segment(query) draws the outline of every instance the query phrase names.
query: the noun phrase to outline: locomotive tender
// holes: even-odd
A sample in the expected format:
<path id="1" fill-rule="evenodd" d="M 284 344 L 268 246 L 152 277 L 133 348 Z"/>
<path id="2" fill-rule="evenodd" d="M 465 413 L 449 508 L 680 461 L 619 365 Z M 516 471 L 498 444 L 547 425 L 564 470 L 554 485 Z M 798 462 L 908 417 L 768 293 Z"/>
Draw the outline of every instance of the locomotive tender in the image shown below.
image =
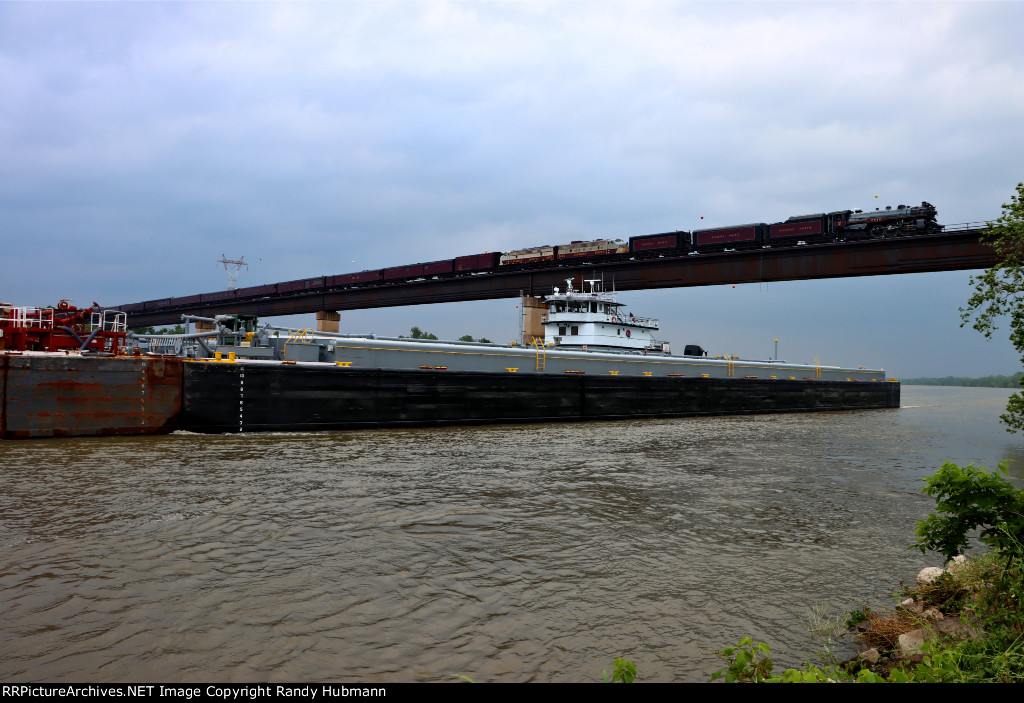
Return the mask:
<path id="1" fill-rule="evenodd" d="M 626 241 L 608 238 L 557 245 L 542 245 L 506 252 L 492 252 L 463 256 L 453 259 L 306 279 L 123 305 L 117 308 L 127 313 L 232 300 L 251 300 L 274 295 L 345 289 L 367 284 L 396 283 L 425 279 L 484 274 L 504 269 L 549 266 L 563 260 L 579 263 L 676 256 L 759 247 L 790 247 L 806 243 L 839 242 L 862 239 L 910 236 L 941 232 L 944 227 L 936 222 L 937 209 L 927 201 L 918 206 L 901 205 L 872 211 L 844 210 L 791 217 L 784 221 L 772 224 L 760 223 L 636 236 Z"/>

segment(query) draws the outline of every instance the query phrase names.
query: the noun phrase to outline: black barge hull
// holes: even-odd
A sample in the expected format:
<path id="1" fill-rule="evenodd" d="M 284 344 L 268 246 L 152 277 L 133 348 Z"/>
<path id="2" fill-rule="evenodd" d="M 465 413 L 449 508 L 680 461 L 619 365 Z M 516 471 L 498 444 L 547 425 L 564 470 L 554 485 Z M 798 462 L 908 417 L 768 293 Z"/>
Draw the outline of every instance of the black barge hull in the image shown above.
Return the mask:
<path id="1" fill-rule="evenodd" d="M 380 427 L 609 420 L 635 418 L 899 408 L 900 386 L 899 382 L 728 378 L 603 376 L 575 374 L 552 375 L 434 370 L 367 369 L 304 365 L 225 363 L 186 363 L 183 385 L 182 428 L 199 432 L 305 431 Z"/>

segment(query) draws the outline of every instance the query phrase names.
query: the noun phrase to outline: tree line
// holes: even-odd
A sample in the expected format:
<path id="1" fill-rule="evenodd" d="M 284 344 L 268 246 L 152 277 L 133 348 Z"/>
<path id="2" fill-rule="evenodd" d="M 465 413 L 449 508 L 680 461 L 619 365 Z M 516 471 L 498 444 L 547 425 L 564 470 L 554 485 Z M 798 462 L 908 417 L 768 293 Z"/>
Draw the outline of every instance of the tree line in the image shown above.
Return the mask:
<path id="1" fill-rule="evenodd" d="M 949 376 L 940 378 L 923 378 L 901 379 L 901 383 L 905 385 L 946 386 L 956 386 L 1002 388 L 1017 388 L 1021 386 L 1021 381 L 1024 376 L 1024 372 L 1018 372 L 1010 376 L 996 375 L 974 378 Z"/>

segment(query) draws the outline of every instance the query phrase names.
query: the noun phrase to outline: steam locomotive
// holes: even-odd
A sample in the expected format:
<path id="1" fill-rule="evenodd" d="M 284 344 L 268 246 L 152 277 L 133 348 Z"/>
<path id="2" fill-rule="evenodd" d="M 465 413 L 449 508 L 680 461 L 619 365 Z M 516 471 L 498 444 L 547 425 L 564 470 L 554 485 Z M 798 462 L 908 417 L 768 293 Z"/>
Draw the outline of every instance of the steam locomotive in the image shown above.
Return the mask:
<path id="1" fill-rule="evenodd" d="M 801 242 L 811 243 L 829 241 L 837 242 L 868 238 L 879 238 L 941 232 L 943 227 L 936 222 L 936 207 L 923 201 L 920 206 L 901 205 L 873 211 L 845 210 L 789 217 L 786 221 L 772 224 L 758 223 L 656 235 L 648 235 L 630 238 L 630 251 L 634 253 L 647 252 L 662 252 L 666 249 L 677 249 L 689 252 L 705 252 L 765 246 L 794 246 Z"/>

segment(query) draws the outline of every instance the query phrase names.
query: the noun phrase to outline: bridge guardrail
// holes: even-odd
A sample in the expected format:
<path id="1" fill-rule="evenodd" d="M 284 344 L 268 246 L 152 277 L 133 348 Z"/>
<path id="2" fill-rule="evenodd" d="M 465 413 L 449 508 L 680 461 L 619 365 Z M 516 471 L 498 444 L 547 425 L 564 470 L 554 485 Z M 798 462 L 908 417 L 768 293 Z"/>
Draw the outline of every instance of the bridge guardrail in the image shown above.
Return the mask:
<path id="1" fill-rule="evenodd" d="M 973 230 L 979 230 L 987 228 L 989 223 L 983 221 L 981 222 L 972 222 L 947 225 L 944 226 L 943 231 L 947 232 L 951 232 Z"/>

